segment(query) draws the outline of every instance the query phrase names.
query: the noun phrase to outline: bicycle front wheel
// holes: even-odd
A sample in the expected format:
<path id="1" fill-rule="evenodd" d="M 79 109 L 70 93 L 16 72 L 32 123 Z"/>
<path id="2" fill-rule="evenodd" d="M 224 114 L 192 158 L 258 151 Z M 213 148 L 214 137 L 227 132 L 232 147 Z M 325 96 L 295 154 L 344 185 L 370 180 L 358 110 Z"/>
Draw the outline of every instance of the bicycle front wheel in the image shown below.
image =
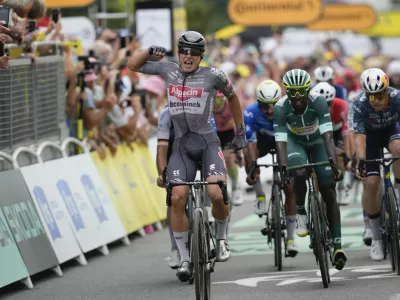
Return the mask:
<path id="1" fill-rule="evenodd" d="M 312 243 L 315 255 L 320 269 L 323 285 L 326 289 L 328 287 L 329 279 L 329 270 L 327 266 L 325 251 L 325 238 L 322 229 L 323 223 L 321 217 L 321 212 L 319 204 L 319 200 L 313 195 L 311 195 L 310 198 L 312 222 L 312 228 L 311 232 L 312 236 Z"/>
<path id="2" fill-rule="evenodd" d="M 399 232 L 398 219 L 396 199 L 393 187 L 389 187 L 387 196 L 388 206 L 389 219 L 390 229 L 390 248 L 392 267 L 393 272 L 397 269 L 397 274 L 400 275 L 400 259 Z"/>
<path id="3" fill-rule="evenodd" d="M 204 300 L 204 296 L 205 272 L 205 247 L 204 240 L 205 242 L 204 232 L 203 217 L 201 211 L 196 211 L 193 216 L 193 228 L 192 251 L 192 261 L 194 269 L 194 274 L 193 272 L 195 287 L 196 300 Z"/>
<path id="4" fill-rule="evenodd" d="M 277 185 L 274 185 L 274 196 L 273 203 L 275 211 L 274 212 L 274 221 L 275 233 L 274 237 L 275 243 L 274 241 L 275 246 L 274 248 L 276 261 L 276 265 L 279 271 L 283 270 L 282 269 L 282 238 L 281 217 L 281 206 L 280 208 L 281 200 L 281 196 L 280 191 Z"/>

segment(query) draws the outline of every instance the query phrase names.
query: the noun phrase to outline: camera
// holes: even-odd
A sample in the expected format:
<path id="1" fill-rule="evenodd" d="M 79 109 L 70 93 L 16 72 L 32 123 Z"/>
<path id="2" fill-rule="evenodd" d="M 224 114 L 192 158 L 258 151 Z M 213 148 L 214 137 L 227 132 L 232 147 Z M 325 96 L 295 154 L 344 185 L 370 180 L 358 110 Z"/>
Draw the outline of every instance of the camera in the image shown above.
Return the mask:
<path id="1" fill-rule="evenodd" d="M 4 21 L 6 23 L 2 25 L 8 28 L 10 24 L 10 8 L 4 7 L 0 7 L 0 21 Z"/>
<path id="2" fill-rule="evenodd" d="M 78 61 L 83 61 L 85 66 L 85 70 L 94 70 L 94 72 L 97 72 L 101 65 L 101 63 L 94 60 L 96 59 L 92 56 L 78 56 Z"/>
<path id="3" fill-rule="evenodd" d="M 52 21 L 55 23 L 57 23 L 59 19 L 59 10 L 57 9 L 53 9 L 51 12 L 52 17 Z"/>

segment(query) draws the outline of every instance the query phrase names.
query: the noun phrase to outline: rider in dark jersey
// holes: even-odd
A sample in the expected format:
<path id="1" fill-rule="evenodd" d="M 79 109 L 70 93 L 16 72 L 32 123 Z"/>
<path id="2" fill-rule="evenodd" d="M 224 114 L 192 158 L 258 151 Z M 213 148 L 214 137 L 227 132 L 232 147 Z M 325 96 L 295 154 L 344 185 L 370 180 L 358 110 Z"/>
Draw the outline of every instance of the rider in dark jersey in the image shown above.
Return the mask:
<path id="1" fill-rule="evenodd" d="M 363 192 L 363 196 L 364 208 L 369 218 L 369 223 L 372 233 L 372 241 L 370 251 L 370 255 L 373 260 L 379 261 L 384 259 L 384 252 L 380 229 L 381 203 L 379 199 L 379 189 L 381 180 L 379 164 L 371 163 L 364 165 L 363 160 L 378 159 L 381 155 L 380 151 L 381 147 L 385 147 L 395 156 L 400 156 L 400 128 L 399 124 L 400 102 L 400 94 L 398 90 L 389 87 L 389 77 L 380 69 L 372 68 L 365 70 L 361 76 L 361 82 L 364 92 L 355 100 L 352 108 L 353 112 L 353 126 L 355 134 L 355 143 L 357 162 L 356 172 L 358 178 L 366 177 Z M 399 189 L 400 181 L 400 161 L 394 162 L 394 173 L 396 180 L 396 185 Z"/>
<path id="2" fill-rule="evenodd" d="M 214 132 L 209 121 L 211 116 L 214 98 L 218 90 L 222 92 L 228 100 L 236 126 L 235 136 L 232 142 L 232 148 L 238 150 L 244 148 L 246 144 L 243 117 L 240 102 L 225 74 L 220 69 L 199 66 L 206 48 L 206 42 L 203 36 L 197 32 L 189 31 L 182 34 L 178 40 L 178 51 L 179 63 L 148 61 L 151 56 L 162 58 L 165 54 L 165 48 L 158 46 L 151 46 L 147 51 L 143 51 L 131 57 L 128 63 L 128 68 L 133 71 L 138 71 L 146 74 L 159 75 L 166 81 L 168 105 L 175 132 L 175 139 L 167 170 L 167 180 L 176 182 L 183 181 L 191 181 L 195 179 L 198 163 L 201 162 L 203 170 L 203 175 L 207 181 L 226 180 L 226 165 L 218 137 Z M 176 274 L 181 281 L 189 281 L 192 271 L 190 261 L 188 243 L 189 224 L 185 211 L 186 201 L 189 190 L 187 186 L 177 186 L 172 191 L 171 224 L 181 257 L 181 265 Z M 221 190 L 217 185 L 208 185 L 208 193 L 213 204 L 212 212 L 216 222 L 216 251 L 217 261 L 227 261 L 230 256 L 230 251 L 227 241 L 226 231 L 229 217 L 229 207 L 224 205 Z"/>

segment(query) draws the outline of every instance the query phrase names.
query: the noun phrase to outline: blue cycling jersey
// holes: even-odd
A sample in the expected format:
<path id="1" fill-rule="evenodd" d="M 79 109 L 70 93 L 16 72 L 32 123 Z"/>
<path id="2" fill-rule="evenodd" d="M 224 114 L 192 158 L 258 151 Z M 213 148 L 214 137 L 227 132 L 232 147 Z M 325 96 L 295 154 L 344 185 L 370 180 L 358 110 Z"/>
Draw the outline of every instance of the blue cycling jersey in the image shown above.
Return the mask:
<path id="1" fill-rule="evenodd" d="M 333 84 L 334 88 L 335 86 L 336 94 L 336 98 L 347 99 L 347 92 L 346 88 L 345 88 L 341 85 Z"/>
<path id="2" fill-rule="evenodd" d="M 384 111 L 380 112 L 375 112 L 369 103 L 366 93 L 362 93 L 354 102 L 353 107 L 353 125 L 355 134 L 366 134 L 366 130 L 376 131 L 385 130 L 385 129 L 393 126 L 399 120 L 400 106 L 400 94 L 398 90 L 393 88 L 389 88 L 390 91 L 388 104 Z"/>
<path id="3" fill-rule="evenodd" d="M 244 120 L 246 132 L 246 137 L 249 142 L 257 142 L 257 133 L 261 134 L 270 140 L 274 140 L 273 121 L 268 119 L 260 109 L 257 101 L 247 107 L 244 112 Z"/>

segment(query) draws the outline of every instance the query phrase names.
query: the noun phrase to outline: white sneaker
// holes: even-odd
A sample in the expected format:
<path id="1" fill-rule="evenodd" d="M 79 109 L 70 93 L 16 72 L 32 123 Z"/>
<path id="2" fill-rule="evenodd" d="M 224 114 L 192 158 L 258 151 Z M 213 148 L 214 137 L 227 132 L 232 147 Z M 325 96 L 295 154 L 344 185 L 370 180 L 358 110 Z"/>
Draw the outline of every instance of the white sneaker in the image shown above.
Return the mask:
<path id="1" fill-rule="evenodd" d="M 348 190 L 344 189 L 338 189 L 338 204 L 343 206 L 351 204 L 350 203 L 350 197 L 348 197 Z"/>
<path id="2" fill-rule="evenodd" d="M 238 190 L 233 190 L 232 192 L 231 201 L 232 199 L 232 204 L 235 206 L 239 206 L 243 204 L 243 200 L 240 196 L 240 191 Z"/>
<path id="3" fill-rule="evenodd" d="M 371 228 L 367 227 L 368 228 L 365 228 L 363 236 L 363 241 L 365 245 L 370 246 L 371 246 L 372 240 L 372 232 Z"/>
<path id="4" fill-rule="evenodd" d="M 171 254 L 170 255 L 170 259 L 168 263 L 169 267 L 173 269 L 177 269 L 180 265 L 181 258 L 180 255 L 179 250 L 175 249 L 177 250 L 172 250 Z"/>
<path id="5" fill-rule="evenodd" d="M 307 226 L 307 215 L 297 214 L 296 218 L 297 220 L 296 234 L 300 237 L 304 237 L 308 235 L 309 233 Z"/>
<path id="6" fill-rule="evenodd" d="M 264 196 L 258 196 L 256 200 L 255 199 L 254 207 L 254 211 L 257 215 L 262 216 L 266 214 L 267 214 L 267 208 L 266 197 Z"/>
<path id="7" fill-rule="evenodd" d="M 372 240 L 372 242 L 370 250 L 370 256 L 372 260 L 376 261 L 380 261 L 384 259 L 383 243 L 381 239 L 379 240 Z"/>
<path id="8" fill-rule="evenodd" d="M 207 211 L 208 216 L 208 220 L 210 223 L 214 223 L 215 221 L 215 219 L 212 214 L 212 208 L 210 206 L 206 206 L 205 208 Z"/>

